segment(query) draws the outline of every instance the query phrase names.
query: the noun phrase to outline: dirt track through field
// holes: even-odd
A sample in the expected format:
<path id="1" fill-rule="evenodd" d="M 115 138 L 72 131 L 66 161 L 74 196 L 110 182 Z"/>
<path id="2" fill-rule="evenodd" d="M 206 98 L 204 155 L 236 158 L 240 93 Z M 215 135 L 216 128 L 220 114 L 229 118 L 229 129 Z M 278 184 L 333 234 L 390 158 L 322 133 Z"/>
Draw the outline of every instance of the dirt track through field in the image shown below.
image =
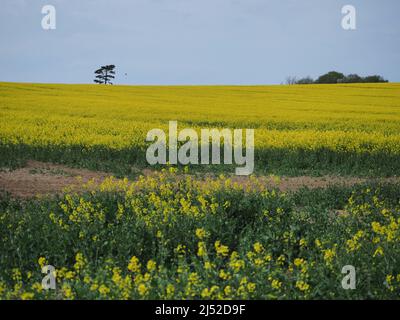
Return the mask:
<path id="1" fill-rule="evenodd" d="M 37 161 L 28 161 L 25 167 L 11 171 L 2 169 L 0 172 L 0 191 L 5 191 L 14 197 L 21 198 L 30 198 L 39 195 L 45 195 L 61 193 L 66 187 L 76 190 L 82 189 L 82 185 L 89 181 L 93 181 L 95 185 L 100 183 L 106 178 L 110 176 L 110 173 L 71 168 L 63 165 L 39 162 Z M 312 189 L 319 188 L 326 188 L 332 185 L 352 186 L 370 181 L 374 181 L 390 183 L 400 183 L 400 177 L 394 177 L 378 179 L 370 179 L 354 177 L 329 176 L 315 177 L 306 176 L 292 177 L 282 177 L 267 176 L 257 178 L 257 180 L 268 187 L 278 188 L 282 191 L 296 191 L 304 187 Z M 245 186 L 250 184 L 250 179 L 246 177 L 240 177 L 234 176 L 231 180 Z M 144 170 L 143 175 L 151 174 L 152 170 Z"/>
<path id="2" fill-rule="evenodd" d="M 28 161 L 25 167 L 11 171 L 6 171 L 0 172 L 0 190 L 3 190 L 9 193 L 14 197 L 23 198 L 29 198 L 38 195 L 43 195 L 61 193 L 65 187 L 77 188 L 81 185 L 84 184 L 93 179 L 95 182 L 99 183 L 109 176 L 109 173 L 91 171 L 84 169 L 78 169 L 70 168 L 66 166 L 57 164 L 46 163 L 35 161 Z"/>

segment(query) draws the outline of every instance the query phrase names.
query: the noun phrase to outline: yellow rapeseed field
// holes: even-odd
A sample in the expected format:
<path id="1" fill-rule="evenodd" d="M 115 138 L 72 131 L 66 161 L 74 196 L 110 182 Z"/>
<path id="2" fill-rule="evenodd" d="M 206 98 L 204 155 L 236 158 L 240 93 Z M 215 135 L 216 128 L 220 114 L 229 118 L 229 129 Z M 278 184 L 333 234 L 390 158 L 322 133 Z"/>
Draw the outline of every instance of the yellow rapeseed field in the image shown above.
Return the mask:
<path id="1" fill-rule="evenodd" d="M 400 84 L 355 84 L 291 86 L 114 86 L 0 83 L 0 142 L 5 154 L 11 155 L 16 146 L 27 147 L 32 156 L 37 158 L 42 151 L 51 159 L 52 150 L 74 148 L 75 158 L 84 158 L 80 153 L 85 152 L 87 158 L 93 149 L 100 150 L 128 151 L 137 155 L 125 157 L 127 162 L 144 158 L 145 139 L 147 131 L 153 128 L 167 129 L 169 120 L 178 120 L 179 130 L 189 126 L 196 129 L 205 128 L 255 128 L 255 144 L 259 162 L 266 166 L 274 159 L 273 151 L 296 152 L 301 149 L 307 154 L 317 153 L 317 158 L 309 159 L 309 163 L 318 162 L 332 162 L 331 157 L 321 159 L 321 151 L 333 154 L 336 162 L 344 160 L 336 154 L 369 155 L 392 162 L 394 156 L 400 155 Z M 374 167 L 376 163 L 370 163 L 367 167 Z M 274 158 L 281 157 L 280 152 Z"/>
<path id="2" fill-rule="evenodd" d="M 262 179 L 251 176 L 245 185 L 227 175 L 192 175 L 192 167 L 178 168 L 171 166 L 137 179 L 130 179 L 131 167 L 145 165 L 146 133 L 153 128 L 168 130 L 169 120 L 178 121 L 179 128 L 255 128 L 256 174 L 265 170 L 299 174 L 320 172 L 397 175 L 400 171 L 400 84 L 277 86 L 188 86 L 176 87 L 20 84 L 0 83 L 0 172 L 22 164 L 27 158 L 97 169 L 106 169 L 127 177 L 123 179 L 108 178 L 98 185 L 92 180 L 78 191 L 70 190 L 52 197 L 40 197 L 21 202 L 0 190 L 0 299 L 329 299 L 398 299 L 400 295 L 400 209 L 398 180 L 385 184 L 368 179 L 355 186 L 335 185 L 325 188 L 283 192 L 266 186 Z M 52 265 L 53 288 L 44 290 L 42 269 Z M 348 266 L 355 268 L 354 290 L 349 290 L 343 269 Z"/>

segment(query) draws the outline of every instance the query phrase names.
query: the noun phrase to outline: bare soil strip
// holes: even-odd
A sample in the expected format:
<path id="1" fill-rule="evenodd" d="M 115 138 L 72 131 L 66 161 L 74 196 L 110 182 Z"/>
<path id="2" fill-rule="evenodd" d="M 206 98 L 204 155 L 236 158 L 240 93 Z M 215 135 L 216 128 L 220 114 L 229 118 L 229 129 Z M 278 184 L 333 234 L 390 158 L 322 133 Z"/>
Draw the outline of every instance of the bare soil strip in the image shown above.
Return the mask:
<path id="1" fill-rule="evenodd" d="M 30 198 L 39 195 L 44 195 L 61 193 L 67 187 L 75 189 L 91 180 L 98 184 L 110 175 L 104 172 L 99 172 L 83 169 L 74 169 L 63 165 L 39 162 L 37 161 L 28 161 L 26 166 L 12 171 L 4 171 L 0 172 L 0 190 L 6 191 L 14 197 L 21 198 Z"/>
<path id="2" fill-rule="evenodd" d="M 0 172 L 0 191 L 5 191 L 15 198 L 30 198 L 39 195 L 48 195 L 62 193 L 65 188 L 69 188 L 75 190 L 81 190 L 83 185 L 89 181 L 93 181 L 95 185 L 100 183 L 106 178 L 110 176 L 110 173 L 71 168 L 63 165 L 39 162 L 37 161 L 28 161 L 26 167 L 11 171 L 2 169 Z M 330 176 L 314 177 L 307 176 L 291 177 L 283 177 L 265 176 L 257 178 L 258 182 L 272 188 L 277 188 L 285 192 L 296 191 L 304 187 L 312 189 L 321 188 L 326 188 L 332 185 L 336 185 L 351 186 L 368 182 L 400 183 L 400 177 L 392 177 L 388 178 L 372 179 L 353 177 Z M 241 177 L 233 176 L 232 181 L 244 186 L 252 184 L 248 177 Z M 152 174 L 152 170 L 144 170 L 142 175 L 148 175 Z"/>

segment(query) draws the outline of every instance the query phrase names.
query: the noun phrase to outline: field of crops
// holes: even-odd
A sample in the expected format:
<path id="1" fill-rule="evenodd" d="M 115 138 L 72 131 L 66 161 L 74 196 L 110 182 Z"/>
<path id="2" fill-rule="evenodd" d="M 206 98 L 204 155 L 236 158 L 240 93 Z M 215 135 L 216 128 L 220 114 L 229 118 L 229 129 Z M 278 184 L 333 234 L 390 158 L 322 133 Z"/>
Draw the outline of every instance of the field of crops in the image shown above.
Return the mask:
<path id="1" fill-rule="evenodd" d="M 400 173 L 400 84 L 375 84 L 304 86 L 270 86 L 150 87 L 71 85 L 49 85 L 0 83 L 0 138 L 1 166 L 17 165 L 26 159 L 60 162 L 72 165 L 105 170 L 122 176 L 131 174 L 132 166 L 145 167 L 146 134 L 150 129 L 159 128 L 167 129 L 169 120 L 177 120 L 180 128 L 255 128 L 256 171 L 260 172 L 292 174 L 307 173 L 316 174 L 329 172 L 362 175 L 392 175 Z M 215 166 L 209 170 L 219 170 Z"/>
<path id="2" fill-rule="evenodd" d="M 106 180 L 98 190 L 82 194 L 68 194 L 56 199 L 34 200 L 22 204 L 6 198 L 0 202 L 0 231 L 2 235 L 0 246 L 0 299 L 195 299 L 335 299 L 398 298 L 400 291 L 400 211 L 398 186 L 360 186 L 352 190 L 340 187 L 316 191 L 302 190 L 292 195 L 265 189 L 255 181 L 247 190 L 223 178 L 206 182 L 196 180 L 189 176 L 176 180 L 175 169 L 152 177 L 143 178 L 132 184 L 122 181 Z M 41 268 L 48 264 L 56 267 L 57 290 L 43 290 Z M 342 267 L 352 265 L 357 273 L 355 290 L 344 290 L 342 286 Z"/>
<path id="3" fill-rule="evenodd" d="M 400 84 L 367 84 L 359 85 L 161 87 L 24 84 L 0 83 L 0 299 L 385 299 L 398 299 L 400 295 L 400 186 L 397 177 L 400 171 Z M 168 129 L 168 120 L 176 120 L 181 128 L 255 128 L 255 176 L 236 181 L 231 167 L 217 166 L 176 168 L 169 166 L 138 178 L 137 173 L 148 167 L 145 160 L 147 131 L 154 128 Z M 2 171 L 11 176 L 28 160 L 60 163 L 71 167 L 106 171 L 124 179 L 108 178 L 99 185 L 89 183 L 80 190 L 26 199 L 11 196 L 2 187 Z M 364 176 L 364 180 L 354 185 L 340 185 L 284 191 L 266 186 L 261 178 L 272 173 L 278 181 L 281 175 L 303 175 Z M 41 268 L 47 264 L 55 267 L 56 289 L 43 290 Z M 346 290 L 342 284 L 344 266 L 353 266 L 356 273 L 355 289 Z M 378 180 L 389 175 L 392 180 Z"/>

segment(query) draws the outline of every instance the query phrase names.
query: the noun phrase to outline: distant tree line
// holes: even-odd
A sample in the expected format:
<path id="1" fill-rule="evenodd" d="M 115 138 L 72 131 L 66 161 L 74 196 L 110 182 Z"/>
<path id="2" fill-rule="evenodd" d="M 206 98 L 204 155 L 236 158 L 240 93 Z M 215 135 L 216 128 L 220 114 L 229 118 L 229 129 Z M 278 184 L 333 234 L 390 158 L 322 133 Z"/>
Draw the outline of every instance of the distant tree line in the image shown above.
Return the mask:
<path id="1" fill-rule="evenodd" d="M 362 77 L 356 74 L 343 75 L 343 73 L 332 71 L 320 76 L 315 80 L 310 77 L 306 77 L 297 79 L 296 77 L 286 77 L 286 84 L 292 85 L 297 84 L 326 84 L 347 83 L 378 83 L 389 82 L 381 76 L 377 75 Z"/>

